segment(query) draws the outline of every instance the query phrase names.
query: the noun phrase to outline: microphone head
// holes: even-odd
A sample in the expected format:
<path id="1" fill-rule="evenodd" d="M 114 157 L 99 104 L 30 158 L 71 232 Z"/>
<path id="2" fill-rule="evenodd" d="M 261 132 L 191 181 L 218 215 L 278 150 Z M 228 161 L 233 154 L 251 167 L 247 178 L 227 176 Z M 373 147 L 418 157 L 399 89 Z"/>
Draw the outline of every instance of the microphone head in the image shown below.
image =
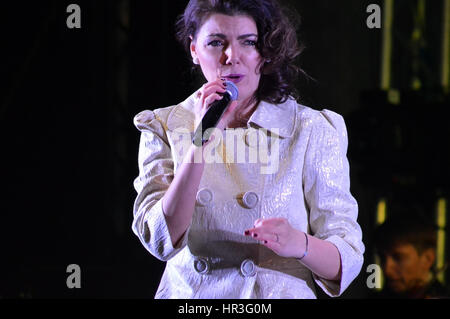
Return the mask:
<path id="1" fill-rule="evenodd" d="M 226 90 L 227 92 L 230 96 L 232 101 L 233 101 L 237 100 L 239 95 L 237 86 L 232 82 L 230 81 L 226 81 Z"/>

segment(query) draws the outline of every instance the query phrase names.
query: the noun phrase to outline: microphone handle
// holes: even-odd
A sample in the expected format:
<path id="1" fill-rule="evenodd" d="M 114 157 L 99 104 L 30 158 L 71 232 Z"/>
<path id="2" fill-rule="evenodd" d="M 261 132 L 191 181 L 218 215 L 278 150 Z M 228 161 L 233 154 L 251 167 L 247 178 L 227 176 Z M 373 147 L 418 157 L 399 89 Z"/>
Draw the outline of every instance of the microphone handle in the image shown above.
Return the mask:
<path id="1" fill-rule="evenodd" d="M 209 134 L 205 137 L 205 132 L 209 129 L 216 127 L 222 116 L 225 111 L 229 105 L 231 101 L 231 97 L 229 93 L 225 93 L 222 99 L 214 101 L 209 108 L 203 117 L 195 132 L 194 137 L 192 142 L 197 146 L 201 146 L 209 140 L 212 130 L 208 132 Z"/>
<path id="2" fill-rule="evenodd" d="M 195 131 L 194 138 L 192 141 L 196 146 L 200 146 L 204 144 L 208 141 L 211 136 L 212 130 L 208 132 L 207 136 L 205 136 L 205 132 L 209 129 L 216 127 L 220 120 L 220 119 L 227 108 L 231 101 L 231 97 L 229 93 L 225 93 L 222 99 L 214 101 L 206 112 L 196 130 Z"/>

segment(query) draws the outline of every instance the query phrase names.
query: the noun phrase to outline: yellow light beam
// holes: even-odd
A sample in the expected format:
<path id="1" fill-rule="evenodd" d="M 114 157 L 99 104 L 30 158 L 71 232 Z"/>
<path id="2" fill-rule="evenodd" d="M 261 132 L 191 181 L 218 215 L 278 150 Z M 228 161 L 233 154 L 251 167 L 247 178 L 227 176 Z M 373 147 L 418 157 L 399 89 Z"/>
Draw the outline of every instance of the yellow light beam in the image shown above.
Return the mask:
<path id="1" fill-rule="evenodd" d="M 381 199 L 378 203 L 377 207 L 376 224 L 379 225 L 383 224 L 386 219 L 386 201 L 385 199 Z"/>
<path id="2" fill-rule="evenodd" d="M 391 87 L 391 74 L 392 52 L 392 33 L 394 13 L 394 0 L 384 0 L 384 16 L 383 29 L 382 50 L 381 73 L 381 90 L 388 91 Z"/>
<path id="3" fill-rule="evenodd" d="M 378 226 L 384 223 L 386 219 L 386 210 L 387 204 L 386 206 L 386 201 L 384 198 L 380 199 L 377 205 L 376 218 L 376 225 Z M 384 286 L 384 275 L 382 271 L 379 275 L 380 288 L 375 288 L 378 290 L 382 290 Z M 380 266 L 381 266 L 381 262 L 380 258 L 378 254 L 375 254 L 375 263 Z"/>
<path id="4" fill-rule="evenodd" d="M 446 224 L 446 212 L 447 202 L 445 198 L 438 199 L 437 210 L 437 226 L 439 227 L 437 235 L 436 260 L 436 269 L 441 270 L 445 267 L 445 258 L 446 234 L 445 230 Z M 440 271 L 438 274 L 437 278 L 440 282 L 445 284 L 445 271 Z"/>
<path id="5" fill-rule="evenodd" d="M 384 284 L 384 275 L 383 271 L 380 271 L 378 274 L 379 277 L 378 278 L 380 285 L 379 287 L 376 287 L 376 290 L 379 291 L 383 290 Z M 381 261 L 379 256 L 377 255 L 375 255 L 375 263 L 381 267 Z"/>
<path id="6" fill-rule="evenodd" d="M 450 0 L 444 0 L 443 17 L 442 43 L 442 60 L 441 64 L 442 66 L 441 83 L 446 93 L 450 92 Z"/>

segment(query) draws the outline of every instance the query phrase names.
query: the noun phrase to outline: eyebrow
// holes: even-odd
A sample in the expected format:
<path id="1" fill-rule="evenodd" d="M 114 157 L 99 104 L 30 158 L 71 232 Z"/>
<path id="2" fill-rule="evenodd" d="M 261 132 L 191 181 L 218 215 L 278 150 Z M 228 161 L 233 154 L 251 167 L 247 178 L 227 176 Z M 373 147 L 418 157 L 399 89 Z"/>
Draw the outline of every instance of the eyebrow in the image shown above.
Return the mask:
<path id="1" fill-rule="evenodd" d="M 237 39 L 239 40 L 244 39 L 250 37 L 258 37 L 258 35 L 256 34 L 251 33 L 249 34 L 240 35 Z M 210 37 L 218 37 L 224 39 L 226 39 L 226 35 L 219 33 L 214 33 L 216 34 L 211 34 L 207 36 Z"/>

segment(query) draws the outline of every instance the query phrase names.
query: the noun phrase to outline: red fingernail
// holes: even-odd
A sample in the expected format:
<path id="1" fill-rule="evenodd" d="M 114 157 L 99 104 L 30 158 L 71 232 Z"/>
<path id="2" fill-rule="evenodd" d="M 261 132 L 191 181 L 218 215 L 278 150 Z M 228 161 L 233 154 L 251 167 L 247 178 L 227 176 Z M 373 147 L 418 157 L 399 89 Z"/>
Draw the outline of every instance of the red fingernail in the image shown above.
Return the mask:
<path id="1" fill-rule="evenodd" d="M 255 238 L 258 236 L 255 232 L 253 235 L 254 239 Z"/>
<path id="2" fill-rule="evenodd" d="M 249 234 L 250 236 L 250 232 L 247 230 L 243 233 L 248 236 Z"/>
<path id="3" fill-rule="evenodd" d="M 266 240 L 265 239 L 264 244 L 267 244 L 269 242 Z"/>

